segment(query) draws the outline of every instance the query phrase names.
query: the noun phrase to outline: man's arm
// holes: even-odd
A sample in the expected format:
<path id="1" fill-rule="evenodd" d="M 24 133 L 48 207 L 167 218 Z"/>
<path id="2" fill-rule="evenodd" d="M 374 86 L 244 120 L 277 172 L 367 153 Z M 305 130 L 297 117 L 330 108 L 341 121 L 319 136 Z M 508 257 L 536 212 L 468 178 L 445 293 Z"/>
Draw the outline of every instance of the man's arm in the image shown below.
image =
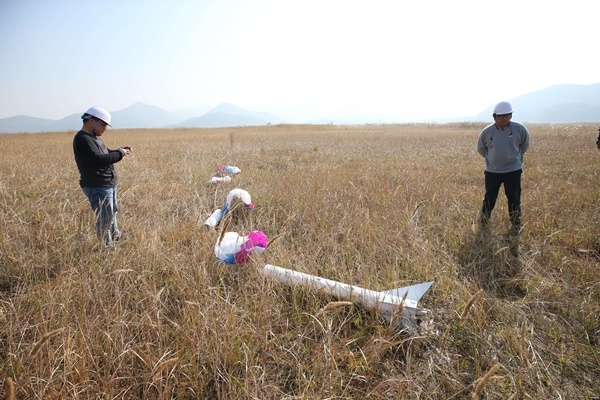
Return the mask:
<path id="1" fill-rule="evenodd" d="M 78 139 L 78 146 L 81 156 L 85 158 L 91 165 L 100 165 L 104 166 L 113 164 L 121 160 L 124 156 L 120 150 L 108 150 L 108 154 L 103 153 L 98 144 L 93 138 L 85 136 L 80 136 Z"/>
<path id="2" fill-rule="evenodd" d="M 523 140 L 521 146 L 521 151 L 523 155 L 529 148 L 530 146 L 530 135 L 527 128 L 525 127 L 523 127 L 524 132 L 523 133 Z"/>
<path id="3" fill-rule="evenodd" d="M 487 155 L 487 147 L 485 143 L 484 134 L 483 130 L 478 137 L 477 145 L 476 147 L 478 152 L 481 156 L 485 158 Z"/>

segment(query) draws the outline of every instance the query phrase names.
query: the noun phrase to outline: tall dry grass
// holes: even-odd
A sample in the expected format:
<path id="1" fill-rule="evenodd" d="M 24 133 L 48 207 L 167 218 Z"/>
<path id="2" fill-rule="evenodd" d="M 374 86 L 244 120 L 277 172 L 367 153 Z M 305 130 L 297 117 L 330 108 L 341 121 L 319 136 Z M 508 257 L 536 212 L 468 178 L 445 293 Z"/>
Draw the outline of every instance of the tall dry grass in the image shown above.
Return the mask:
<path id="1" fill-rule="evenodd" d="M 445 125 L 277 126 L 244 128 L 108 131 L 104 137 L 109 147 L 132 145 L 135 154 L 119 163 L 119 221 L 127 239 L 108 251 L 99 248 L 94 233 L 92 213 L 80 188 L 71 148 L 72 132 L 0 136 L 0 218 L 0 381 L 7 398 L 57 399 L 74 398 L 340 399 L 597 398 L 600 394 L 599 318 L 600 302 L 599 257 L 591 251 L 600 233 L 600 155 L 594 145 L 596 127 L 581 125 L 530 125 L 532 140 L 523 180 L 524 229 L 519 237 L 509 236 L 506 203 L 502 192 L 488 232 L 478 232 L 475 222 L 483 196 L 483 159 L 474 151 L 480 124 Z M 415 336 L 396 331 L 375 313 L 344 301 L 269 281 L 259 272 L 265 262 L 380 291 L 433 279 L 435 283 L 420 304 L 432 311 Z M 249 264 L 232 266 L 217 263 L 212 250 L 220 232 L 206 229 L 202 223 L 235 186 L 250 192 L 257 208 L 230 221 L 228 228 L 244 235 L 255 228 L 278 240 Z M 219 165 L 236 165 L 243 170 L 228 186 L 207 186 Z"/>

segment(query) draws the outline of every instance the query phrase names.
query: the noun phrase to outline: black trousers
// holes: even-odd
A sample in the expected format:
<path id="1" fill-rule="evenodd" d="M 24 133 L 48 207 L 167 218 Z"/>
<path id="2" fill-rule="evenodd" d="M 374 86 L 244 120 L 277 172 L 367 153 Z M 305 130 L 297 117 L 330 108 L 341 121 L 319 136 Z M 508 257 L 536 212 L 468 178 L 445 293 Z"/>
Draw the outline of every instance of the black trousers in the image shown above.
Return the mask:
<path id="1" fill-rule="evenodd" d="M 491 218 L 492 210 L 494 209 L 501 185 L 504 184 L 504 189 L 508 204 L 508 211 L 510 220 L 513 225 L 520 226 L 521 222 L 521 183 L 522 169 L 507 173 L 492 173 L 485 170 L 485 193 L 481 213 L 482 222 L 486 222 Z"/>

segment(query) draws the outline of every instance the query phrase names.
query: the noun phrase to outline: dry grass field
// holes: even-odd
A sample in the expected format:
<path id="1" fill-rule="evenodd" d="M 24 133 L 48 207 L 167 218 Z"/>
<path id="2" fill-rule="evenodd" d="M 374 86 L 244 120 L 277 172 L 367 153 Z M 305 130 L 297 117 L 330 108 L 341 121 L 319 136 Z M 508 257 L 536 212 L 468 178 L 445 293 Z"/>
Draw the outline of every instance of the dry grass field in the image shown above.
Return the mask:
<path id="1" fill-rule="evenodd" d="M 507 203 L 502 190 L 488 231 L 481 232 L 475 223 L 483 197 L 483 160 L 474 149 L 482 124 L 449 124 L 445 125 L 281 126 L 212 129 L 108 130 L 103 137 L 110 148 L 131 144 L 135 153 L 116 165 L 119 172 L 120 225 L 126 238 L 111 249 L 99 248 L 94 231 L 94 216 L 80 187 L 71 148 L 74 132 L 0 135 L 0 385 L 5 398 L 33 399 L 600 399 L 600 256 L 592 250 L 600 234 L 600 154 L 595 146 L 596 125 L 529 125 L 532 140 L 523 177 L 523 230 L 518 237 L 508 235 Z M 292 287 L 264 278 L 260 269 L 267 263 L 379 291 L 434 280 L 419 305 L 431 311 L 414 335 L 390 326 L 376 312 L 298 287 Z M 220 232 L 202 226 L 212 211 L 222 206 L 228 192 L 236 186 L 250 192 L 255 210 L 226 219 L 227 229 L 242 234 L 261 229 L 272 241 L 265 252 L 244 265 L 226 265 L 216 261 L 213 249 Z M 227 185 L 206 184 L 222 165 L 235 165 L 243 171 Z"/>

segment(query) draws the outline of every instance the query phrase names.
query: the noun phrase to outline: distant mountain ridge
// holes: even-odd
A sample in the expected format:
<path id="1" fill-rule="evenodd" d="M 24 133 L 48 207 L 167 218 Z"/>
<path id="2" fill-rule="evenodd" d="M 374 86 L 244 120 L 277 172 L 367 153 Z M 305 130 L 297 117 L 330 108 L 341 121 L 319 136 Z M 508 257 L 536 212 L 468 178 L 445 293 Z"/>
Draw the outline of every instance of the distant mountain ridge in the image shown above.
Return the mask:
<path id="1" fill-rule="evenodd" d="M 570 84 L 558 85 L 509 99 L 498 99 L 510 101 L 514 109 L 514 119 L 519 122 L 532 123 L 600 123 L 600 83 L 588 85 L 576 85 Z M 204 128 L 246 126 L 256 126 L 285 123 L 280 118 L 265 112 L 249 111 L 228 103 L 223 103 L 196 117 L 188 110 L 169 112 L 158 107 L 138 102 L 124 109 L 111 112 L 115 129 L 142 128 L 162 128 L 195 127 Z M 0 119 L 0 133 L 30 133 L 56 131 L 77 131 L 81 126 L 81 112 L 56 120 L 46 119 L 22 115 Z M 493 104 L 474 116 L 440 119 L 434 122 L 473 121 L 491 121 Z M 398 122 L 420 122 L 418 121 L 407 121 L 399 116 Z M 371 123 L 378 123 L 381 121 L 363 121 Z M 337 120 L 332 115 L 332 121 Z"/>
<path id="2" fill-rule="evenodd" d="M 206 113 L 199 117 L 189 118 L 179 123 L 174 125 L 174 127 L 217 127 L 240 126 L 257 126 L 271 124 L 278 124 L 284 122 L 278 118 L 268 113 L 260 112 L 248 111 L 228 103 L 223 103 L 212 109 Z"/>
<path id="3" fill-rule="evenodd" d="M 514 120 L 532 123 L 593 123 L 600 122 L 600 83 L 588 85 L 579 85 L 569 84 L 557 85 L 513 98 L 508 100 L 514 108 Z M 493 110 L 493 105 L 475 116 L 477 120 L 490 120 Z"/>
<path id="4" fill-rule="evenodd" d="M 190 111 L 169 112 L 158 107 L 138 102 L 124 109 L 116 111 L 111 111 L 112 122 L 115 129 L 144 128 L 210 127 L 251 126 L 276 124 L 284 122 L 276 116 L 263 112 L 249 111 L 227 103 L 220 104 L 199 117 L 186 117 L 182 119 L 182 115 L 188 115 Z M 59 120 L 46 119 L 22 115 L 0 119 L 0 133 L 31 133 L 57 131 L 75 131 L 80 129 L 82 123 L 81 118 L 82 113 L 73 114 Z"/>

